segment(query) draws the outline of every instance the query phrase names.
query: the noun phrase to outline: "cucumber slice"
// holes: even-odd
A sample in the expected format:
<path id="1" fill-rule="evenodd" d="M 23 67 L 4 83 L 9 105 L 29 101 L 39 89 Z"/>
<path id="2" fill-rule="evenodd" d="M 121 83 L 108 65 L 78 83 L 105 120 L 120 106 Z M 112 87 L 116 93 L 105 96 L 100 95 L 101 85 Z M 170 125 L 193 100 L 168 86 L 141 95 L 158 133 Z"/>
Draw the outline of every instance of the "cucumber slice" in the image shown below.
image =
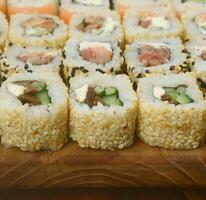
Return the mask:
<path id="1" fill-rule="evenodd" d="M 167 93 L 171 92 L 175 92 L 175 88 L 166 87 L 162 89 L 166 90 L 164 91 Z"/>
<path id="2" fill-rule="evenodd" d="M 46 83 L 44 82 L 40 82 L 42 81 L 36 82 L 36 81 L 31 84 L 33 88 L 34 87 L 38 92 L 45 90 L 46 88 Z"/>
<path id="3" fill-rule="evenodd" d="M 206 25 L 204 25 L 199 28 L 202 28 L 204 30 L 206 30 Z"/>
<path id="4" fill-rule="evenodd" d="M 96 87 L 95 90 L 94 88 L 96 95 L 101 96 L 101 97 L 105 95 L 105 89 L 104 88 L 99 86 L 100 87 Z"/>
<path id="5" fill-rule="evenodd" d="M 182 93 L 178 95 L 176 99 L 180 104 L 187 104 L 195 102 L 192 100 L 194 99 L 192 99 L 187 95 Z"/>
<path id="6" fill-rule="evenodd" d="M 48 94 L 48 91 L 45 90 L 43 91 L 38 92 L 35 96 L 41 101 L 42 105 L 47 105 L 51 103 L 51 99 Z"/>
<path id="7" fill-rule="evenodd" d="M 104 96 L 102 99 L 105 104 L 109 106 L 113 105 L 118 106 L 122 106 L 123 104 L 120 99 L 115 96 L 117 95 L 113 95 L 109 96 Z"/>
<path id="8" fill-rule="evenodd" d="M 116 95 L 117 97 L 118 93 L 118 90 L 114 87 L 108 87 L 110 88 L 106 88 L 105 91 L 105 96 L 107 96 Z"/>

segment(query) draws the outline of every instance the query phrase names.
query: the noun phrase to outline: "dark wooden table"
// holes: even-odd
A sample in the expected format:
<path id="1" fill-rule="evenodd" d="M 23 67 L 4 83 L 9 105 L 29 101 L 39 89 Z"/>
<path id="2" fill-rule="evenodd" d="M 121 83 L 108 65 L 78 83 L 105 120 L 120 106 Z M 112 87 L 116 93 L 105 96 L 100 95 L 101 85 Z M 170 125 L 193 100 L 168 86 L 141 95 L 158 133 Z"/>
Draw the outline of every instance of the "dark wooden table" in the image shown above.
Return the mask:
<path id="1" fill-rule="evenodd" d="M 189 189 L 191 190 L 186 189 L 182 190 L 174 189 L 128 189 L 97 189 L 85 188 L 83 189 L 59 189 L 45 190 L 39 189 L 41 190 L 6 190 L 0 191 L 0 200 L 206 200 L 206 189 Z"/>

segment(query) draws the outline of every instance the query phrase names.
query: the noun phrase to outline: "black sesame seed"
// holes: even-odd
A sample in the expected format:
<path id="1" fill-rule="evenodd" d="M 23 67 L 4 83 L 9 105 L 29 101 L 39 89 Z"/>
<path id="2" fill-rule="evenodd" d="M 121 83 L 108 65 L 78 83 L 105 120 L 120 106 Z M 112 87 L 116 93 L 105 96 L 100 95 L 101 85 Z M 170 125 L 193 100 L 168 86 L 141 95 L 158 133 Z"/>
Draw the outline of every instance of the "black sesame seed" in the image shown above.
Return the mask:
<path id="1" fill-rule="evenodd" d="M 104 71 L 100 69 L 96 69 L 96 72 L 99 72 L 103 74 L 106 73 Z"/>
<path id="2" fill-rule="evenodd" d="M 9 42 L 8 45 L 11 46 L 13 45 L 12 42 Z"/>
<path id="3" fill-rule="evenodd" d="M 29 67 L 27 63 L 24 67 L 24 68 L 26 71 Z"/>
<path id="4" fill-rule="evenodd" d="M 62 52 L 62 56 L 65 60 L 66 59 L 66 55 L 64 49 Z"/>
<path id="5" fill-rule="evenodd" d="M 82 71 L 83 73 L 87 73 L 90 72 L 86 69 L 83 69 Z"/>
<path id="6" fill-rule="evenodd" d="M 111 74 L 114 70 L 114 69 L 113 66 L 110 70 Z"/>
<path id="7" fill-rule="evenodd" d="M 27 70 L 28 73 L 32 73 L 34 71 L 30 70 Z"/>
<path id="8" fill-rule="evenodd" d="M 174 64 L 173 66 L 170 66 L 170 70 L 174 70 L 175 68 Z"/>
<path id="9" fill-rule="evenodd" d="M 149 70 L 145 70 L 145 73 L 150 73 L 150 71 Z"/>

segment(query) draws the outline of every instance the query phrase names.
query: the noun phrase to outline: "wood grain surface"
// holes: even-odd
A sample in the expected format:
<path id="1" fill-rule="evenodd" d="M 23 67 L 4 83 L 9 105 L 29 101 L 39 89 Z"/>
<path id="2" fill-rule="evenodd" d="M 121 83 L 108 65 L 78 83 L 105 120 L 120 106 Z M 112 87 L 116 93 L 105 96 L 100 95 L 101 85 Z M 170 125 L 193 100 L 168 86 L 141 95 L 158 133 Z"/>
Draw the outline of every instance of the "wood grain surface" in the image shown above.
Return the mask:
<path id="1" fill-rule="evenodd" d="M 149 146 L 141 142 L 138 142 L 130 148 L 116 152 L 106 151 L 100 151 L 88 149 L 81 149 L 75 143 L 71 143 L 64 147 L 61 151 L 55 152 L 37 152 L 35 153 L 23 152 L 17 149 L 5 149 L 0 146 L 0 188 L 4 189 L 13 188 L 54 188 L 77 187 L 164 187 L 180 187 L 184 188 L 201 187 L 206 187 L 206 145 L 197 150 L 189 151 L 178 151 L 166 150 Z"/>

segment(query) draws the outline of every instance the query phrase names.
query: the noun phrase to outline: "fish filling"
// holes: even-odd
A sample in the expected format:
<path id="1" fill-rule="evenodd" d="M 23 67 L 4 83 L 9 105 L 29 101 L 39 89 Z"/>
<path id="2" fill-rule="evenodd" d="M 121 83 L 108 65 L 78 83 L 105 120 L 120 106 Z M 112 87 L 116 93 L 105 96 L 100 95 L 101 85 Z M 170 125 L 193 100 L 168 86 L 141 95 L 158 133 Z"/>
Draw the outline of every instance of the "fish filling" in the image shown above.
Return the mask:
<path id="1" fill-rule="evenodd" d="M 31 63 L 33 65 L 46 65 L 52 62 L 52 61 L 54 57 L 52 55 L 45 52 L 27 52 L 23 53 L 17 56 L 16 58 L 20 61 L 24 63 Z"/>
<path id="2" fill-rule="evenodd" d="M 87 61 L 92 63 L 101 64 L 105 64 L 112 60 L 113 54 L 113 52 L 111 48 L 111 44 L 110 43 L 92 42 L 83 42 L 81 43 L 80 44 L 79 53 L 82 58 Z"/>
<path id="3" fill-rule="evenodd" d="M 154 97 L 162 101 L 165 101 L 169 103 L 169 104 L 180 105 L 192 103 L 195 101 L 188 95 L 186 93 L 187 86 L 185 85 L 180 85 L 176 87 L 160 87 L 156 86 L 154 89 L 154 94 L 153 92 Z"/>
<path id="4" fill-rule="evenodd" d="M 49 96 L 46 83 L 45 83 L 41 81 L 18 81 L 10 83 L 9 83 L 7 87 L 8 91 L 18 98 L 24 106 L 24 104 L 29 104 L 30 106 L 41 105 L 47 105 L 51 103 L 51 99 Z"/>
<path id="5" fill-rule="evenodd" d="M 84 85 L 84 86 L 80 88 L 75 91 L 76 99 L 78 102 L 87 104 L 91 109 L 94 106 L 98 105 L 99 102 L 105 106 L 110 106 L 114 105 L 115 106 L 123 106 L 123 102 L 121 100 L 119 96 L 119 92 L 117 88 L 113 87 L 109 87 L 105 88 L 100 86 L 94 87 L 89 87 L 88 85 Z"/>
<path id="6" fill-rule="evenodd" d="M 24 28 L 25 35 L 30 36 L 34 36 L 39 37 L 45 35 L 52 34 L 55 29 L 57 26 L 57 25 L 53 20 L 49 18 L 39 17 L 34 17 L 32 18 L 31 18 L 22 23 L 22 27 Z"/>
<path id="7" fill-rule="evenodd" d="M 160 45 L 157 47 L 147 44 L 143 45 L 138 49 L 138 60 L 146 67 L 151 67 L 165 64 L 169 62 L 171 54 L 170 49 L 167 45 Z"/>

